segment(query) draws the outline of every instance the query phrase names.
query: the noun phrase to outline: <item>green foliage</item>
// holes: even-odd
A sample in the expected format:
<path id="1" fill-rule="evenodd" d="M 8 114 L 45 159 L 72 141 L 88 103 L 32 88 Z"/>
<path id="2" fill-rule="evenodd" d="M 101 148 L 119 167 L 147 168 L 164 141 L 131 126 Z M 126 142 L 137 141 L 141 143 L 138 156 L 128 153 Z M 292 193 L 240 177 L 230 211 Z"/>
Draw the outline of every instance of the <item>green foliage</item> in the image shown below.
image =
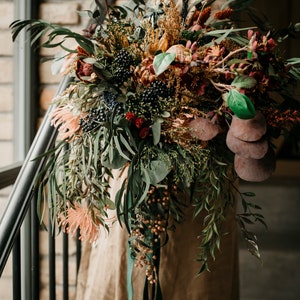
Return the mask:
<path id="1" fill-rule="evenodd" d="M 60 47 L 68 52 L 75 52 L 74 49 L 69 49 L 64 46 L 64 42 L 68 39 L 75 40 L 78 44 L 80 46 L 89 53 L 93 53 L 94 49 L 94 45 L 91 40 L 84 37 L 80 34 L 75 33 L 69 29 L 56 24 L 52 24 L 43 20 L 37 20 L 32 19 L 28 20 L 17 20 L 13 22 L 10 26 L 12 33 L 13 42 L 22 30 L 29 31 L 31 36 L 31 44 L 35 44 L 42 36 L 47 38 L 45 42 L 40 45 L 40 47 L 51 48 Z M 55 38 L 61 37 L 61 41 L 55 42 Z"/>
<path id="2" fill-rule="evenodd" d="M 153 64 L 154 70 L 157 76 L 158 76 L 164 72 L 168 67 L 175 59 L 176 55 L 175 53 L 161 53 L 157 55 L 154 58 Z"/>
<path id="3" fill-rule="evenodd" d="M 255 87 L 257 83 L 257 81 L 252 77 L 246 75 L 242 75 L 240 76 L 236 76 L 232 82 L 231 85 L 238 89 L 250 89 Z"/>
<path id="4" fill-rule="evenodd" d="M 241 93 L 237 90 L 235 89 L 231 89 L 228 94 L 227 98 L 227 102 L 229 107 L 234 113 L 238 118 L 245 119 L 249 119 L 254 117 L 256 113 L 255 108 L 252 102 L 247 95 Z M 243 84 L 244 83 L 239 83 L 239 85 Z"/>
<path id="5" fill-rule="evenodd" d="M 246 200 L 246 197 L 254 198 L 255 194 L 251 192 L 242 192 L 237 191 L 242 201 L 243 213 L 238 213 L 236 216 L 241 232 L 249 252 L 258 259 L 261 260 L 261 256 L 259 250 L 257 238 L 253 232 L 248 229 L 248 225 L 252 225 L 258 222 L 262 224 L 263 226 L 267 228 L 267 225 L 264 220 L 264 216 L 260 213 L 256 212 L 261 210 L 261 207 L 257 205 L 252 202 Z"/>

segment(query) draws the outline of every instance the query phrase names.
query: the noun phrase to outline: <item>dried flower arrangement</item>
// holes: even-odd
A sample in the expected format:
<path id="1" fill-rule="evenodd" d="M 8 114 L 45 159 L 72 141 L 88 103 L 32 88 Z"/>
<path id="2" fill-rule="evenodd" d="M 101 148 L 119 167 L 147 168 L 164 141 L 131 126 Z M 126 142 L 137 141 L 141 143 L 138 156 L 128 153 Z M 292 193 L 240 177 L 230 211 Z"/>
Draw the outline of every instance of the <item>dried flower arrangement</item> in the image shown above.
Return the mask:
<path id="1" fill-rule="evenodd" d="M 220 246 L 222 235 L 222 223 L 237 194 L 243 205 L 244 212 L 236 215 L 250 251 L 259 258 L 255 236 L 245 228 L 248 222 L 264 222 L 263 216 L 257 212 L 258 206 L 247 200 L 253 193 L 240 193 L 234 183 L 238 177 L 248 181 L 263 181 L 271 175 L 275 168 L 275 153 L 272 141 L 300 121 L 300 112 L 287 104 L 292 99 L 290 90 L 300 78 L 300 69 L 296 67 L 300 59 L 283 60 L 277 47 L 278 38 L 270 32 L 263 33 L 255 28 L 236 28 L 231 19 L 237 1 L 228 1 L 223 9 L 213 14 L 207 1 L 198 1 L 192 12 L 183 16 L 177 10 L 173 1 L 162 1 L 157 8 L 150 8 L 142 1 L 132 1 L 133 7 L 111 7 L 104 23 L 98 21 L 100 14 L 99 9 L 89 13 L 93 21 L 82 35 L 73 32 L 68 29 L 39 20 L 17 21 L 12 24 L 14 38 L 26 27 L 33 31 L 33 41 L 43 35 L 48 39 L 42 46 L 47 47 L 59 46 L 71 53 L 68 58 L 68 73 L 75 78 L 68 88 L 54 99 L 55 111 L 51 122 L 60 132 L 58 141 L 53 150 L 45 154 L 47 162 L 38 179 L 39 201 L 48 201 L 53 221 L 57 221 L 68 232 L 75 232 L 79 227 L 83 238 L 93 242 L 98 239 L 99 226 L 107 227 L 107 210 L 116 210 L 118 221 L 126 226 L 133 256 L 148 266 L 147 275 L 152 281 L 156 280 L 156 257 L 158 249 L 167 241 L 168 231 L 172 222 L 179 223 L 183 220 L 182 206 L 193 205 L 195 219 L 200 213 L 206 213 L 200 234 L 202 238 L 199 250 L 200 272 L 208 268 L 207 261 Z M 122 169 L 127 175 L 115 199 L 111 199 L 108 189 L 112 176 L 111 169 Z M 75 51 L 64 48 L 64 41 L 69 38 L 76 40 L 78 46 Z M 63 37 L 62 42 L 54 43 L 55 37 Z M 183 195 L 189 195 L 188 202 L 181 200 Z M 48 195 L 43 198 L 45 187 Z"/>

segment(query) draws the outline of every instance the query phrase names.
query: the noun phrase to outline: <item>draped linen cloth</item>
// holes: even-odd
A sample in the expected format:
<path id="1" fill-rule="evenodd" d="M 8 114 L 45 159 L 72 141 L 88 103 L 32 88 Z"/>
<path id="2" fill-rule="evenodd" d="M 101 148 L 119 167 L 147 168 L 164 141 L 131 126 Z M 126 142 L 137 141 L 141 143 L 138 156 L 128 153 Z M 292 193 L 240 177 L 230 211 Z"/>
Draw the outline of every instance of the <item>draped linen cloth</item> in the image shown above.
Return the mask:
<path id="1" fill-rule="evenodd" d="M 200 268 L 200 263 L 196 261 L 200 243 L 199 235 L 202 227 L 203 217 L 193 218 L 193 207 L 189 206 L 185 211 L 185 221 L 177 225 L 175 231 L 169 232 L 169 242 L 161 248 L 161 252 L 159 276 L 163 297 L 166 300 L 235 300 L 239 298 L 238 244 L 237 225 L 234 208 L 228 215 L 224 224 L 223 231 L 229 233 L 222 237 L 220 252 L 216 251 L 216 260 L 209 263 L 210 272 L 206 271 L 198 276 L 196 275 Z M 92 245 L 87 242 L 84 246 L 78 278 L 77 291 L 77 300 L 127 300 L 127 289 L 126 285 L 127 275 L 127 233 L 126 228 L 122 228 L 118 222 L 114 222 L 111 226 L 109 233 L 103 230 L 97 243 Z M 134 292 L 134 300 L 142 300 L 145 280 L 145 269 L 135 266 L 132 277 Z M 110 192 L 113 199 L 127 173 L 114 170 L 114 178 L 111 182 L 111 188 Z M 114 218 L 114 212 L 111 211 L 109 217 Z"/>

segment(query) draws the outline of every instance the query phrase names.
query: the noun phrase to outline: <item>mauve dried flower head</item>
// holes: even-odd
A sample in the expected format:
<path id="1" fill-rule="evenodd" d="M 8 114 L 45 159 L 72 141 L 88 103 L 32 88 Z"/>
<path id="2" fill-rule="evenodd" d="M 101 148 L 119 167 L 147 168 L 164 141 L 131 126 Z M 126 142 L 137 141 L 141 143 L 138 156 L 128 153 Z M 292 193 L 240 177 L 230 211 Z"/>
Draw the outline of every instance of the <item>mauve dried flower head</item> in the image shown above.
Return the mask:
<path id="1" fill-rule="evenodd" d="M 79 121 L 80 119 L 80 115 L 74 115 L 71 106 L 67 105 L 65 106 L 60 106 L 55 109 L 52 116 L 51 124 L 55 127 L 57 127 L 62 139 L 65 140 L 72 138 L 80 129 Z"/>
<path id="2" fill-rule="evenodd" d="M 97 220 L 93 215 L 92 211 L 88 209 L 88 207 L 80 205 L 79 203 L 75 203 L 74 207 L 70 207 L 67 209 L 66 216 L 61 214 L 61 225 L 66 233 L 70 233 L 74 236 L 79 228 L 80 230 L 80 240 L 94 242 L 98 239 L 99 235 L 99 227 L 100 223 Z"/>

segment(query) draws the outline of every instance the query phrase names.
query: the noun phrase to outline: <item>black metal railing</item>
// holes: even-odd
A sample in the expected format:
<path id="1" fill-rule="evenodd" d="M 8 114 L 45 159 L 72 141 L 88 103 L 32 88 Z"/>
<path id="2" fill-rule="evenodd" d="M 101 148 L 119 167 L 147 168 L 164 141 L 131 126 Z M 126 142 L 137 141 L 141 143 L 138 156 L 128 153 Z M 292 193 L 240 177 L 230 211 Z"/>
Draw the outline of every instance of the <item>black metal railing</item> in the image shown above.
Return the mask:
<path id="1" fill-rule="evenodd" d="M 0 174 L 1 178 L 0 189 L 5 187 L 14 183 L 6 208 L 0 220 L 0 276 L 1 276 L 10 254 L 12 251 L 13 267 L 13 300 L 21 299 L 26 300 L 39 299 L 40 289 L 39 242 L 39 223 L 36 212 L 36 206 L 34 184 L 34 180 L 37 174 L 41 169 L 44 163 L 44 159 L 36 160 L 38 156 L 50 149 L 54 142 L 58 131 L 52 126 L 50 126 L 50 119 L 54 106 L 51 106 L 47 113 L 39 130 L 34 139 L 27 156 L 23 164 L 18 163 L 6 169 L 2 169 Z M 52 234 L 52 230 L 49 229 L 49 300 L 55 300 L 56 296 L 55 243 L 55 239 Z M 63 299 L 68 300 L 69 278 L 68 235 L 63 235 Z M 58 89 L 57 94 L 61 93 L 69 84 L 71 78 L 65 76 Z M 81 250 L 81 246 L 79 242 L 76 243 L 77 252 L 76 262 L 78 271 L 80 260 Z M 29 257 L 24 257 L 20 254 L 24 250 L 22 244 L 23 239 L 27 239 L 27 252 Z M 25 226 L 24 223 L 28 223 L 27 230 L 27 235 L 29 229 L 29 237 L 21 230 L 21 226 Z M 28 261 L 30 261 L 30 265 L 28 267 Z M 29 246 L 28 239 L 30 240 Z"/>

